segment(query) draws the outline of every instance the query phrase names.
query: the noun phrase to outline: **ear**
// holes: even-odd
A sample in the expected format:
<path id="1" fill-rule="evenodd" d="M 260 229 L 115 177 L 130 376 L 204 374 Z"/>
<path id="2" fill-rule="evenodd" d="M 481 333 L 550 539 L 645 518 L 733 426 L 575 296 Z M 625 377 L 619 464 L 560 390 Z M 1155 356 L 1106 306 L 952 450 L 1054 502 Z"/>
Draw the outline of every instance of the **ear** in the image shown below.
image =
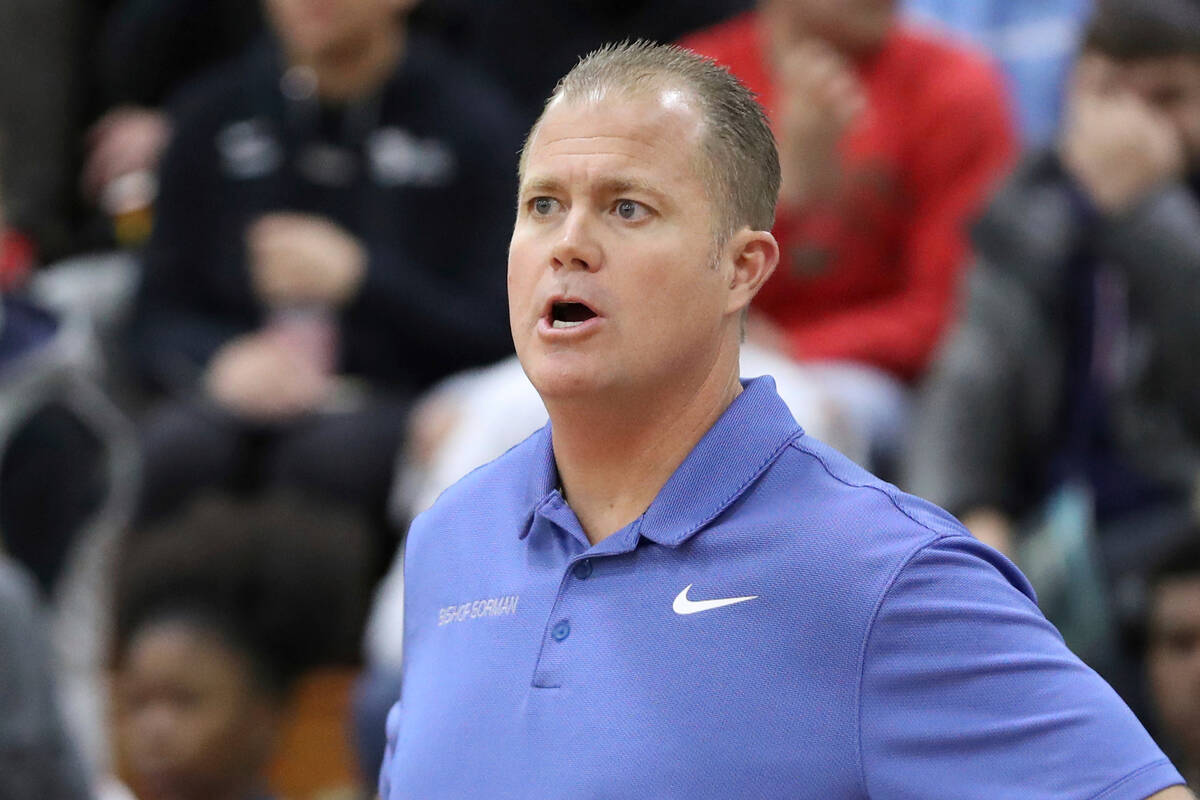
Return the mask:
<path id="1" fill-rule="evenodd" d="M 779 245 L 770 231 L 757 231 L 744 228 L 735 234 L 727 245 L 726 254 L 733 266 L 729 276 L 729 292 L 727 300 L 726 313 L 737 313 L 749 306 L 752 300 L 774 271 L 779 261 Z"/>

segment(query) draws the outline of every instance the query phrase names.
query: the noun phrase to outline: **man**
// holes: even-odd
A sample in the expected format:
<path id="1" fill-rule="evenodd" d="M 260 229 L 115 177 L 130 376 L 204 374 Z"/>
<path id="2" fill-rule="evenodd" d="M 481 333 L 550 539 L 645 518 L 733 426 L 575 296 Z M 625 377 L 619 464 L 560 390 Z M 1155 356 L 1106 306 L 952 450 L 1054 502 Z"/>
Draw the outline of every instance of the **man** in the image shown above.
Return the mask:
<path id="1" fill-rule="evenodd" d="M 278 45 L 260 48 L 193 89 L 179 103 L 175 139 L 164 160 L 157 224 L 147 254 L 136 328 L 139 361 L 150 379 L 175 396 L 148 423 L 144 520 L 160 518 L 200 487 L 287 485 L 382 514 L 409 398 L 448 373 L 503 357 L 512 348 L 505 331 L 502 276 L 495 267 L 503 252 L 520 130 L 503 98 L 430 41 L 406 33 L 407 0 L 268 0 L 266 8 Z"/>
<path id="2" fill-rule="evenodd" d="M 1193 524 L 1187 531 L 1186 541 L 1168 554 L 1150 577 L 1146 612 L 1145 651 L 1147 674 L 1154 710 L 1168 748 L 1174 755 L 1181 771 L 1193 785 L 1200 776 L 1200 531 Z"/>
<path id="3" fill-rule="evenodd" d="M 893 462 L 907 422 L 908 386 L 923 374 L 949 320 L 958 283 L 968 256 L 966 227 L 1013 158 L 1015 139 L 1006 90 L 996 69 L 968 51 L 900 24 L 896 0 L 760 0 L 757 10 L 684 39 L 684 45 L 725 65 L 762 100 L 779 143 L 783 181 L 774 233 L 781 246 L 781 266 L 756 299 L 747 338 L 801 363 L 835 415 L 865 440 L 863 465 Z"/>
<path id="4" fill-rule="evenodd" d="M 953 511 L 984 541 L 1006 550 L 1049 499 L 1079 486 L 1114 572 L 1143 570 L 1180 527 L 1200 471 L 1200 373 L 1195 366 L 1195 343 L 1200 340 L 1200 199 L 1200 8 L 1191 0 L 1108 0 L 1100 3 L 1089 26 L 1069 96 L 1067 116 L 1056 148 L 1031 154 L 996 197 L 974 232 L 978 259 L 967 304 L 929 378 L 915 423 L 905 486 Z"/>
<path id="5" fill-rule="evenodd" d="M 1188 798 L 1178 775 L 1112 691 L 1070 654 L 1036 609 L 1026 582 L 1010 563 L 969 536 L 947 514 L 874 478 L 797 427 L 766 377 L 740 384 L 736 366 L 743 314 L 779 259 L 771 227 L 780 173 L 772 136 L 750 92 L 712 63 L 676 48 L 632 44 L 603 49 L 584 59 L 561 83 L 527 141 L 509 263 L 510 320 L 518 357 L 549 409 L 551 424 L 453 487 L 411 527 L 407 555 L 404 692 L 388 719 L 389 751 L 381 777 L 381 797 L 861 798 L 956 797 Z"/>

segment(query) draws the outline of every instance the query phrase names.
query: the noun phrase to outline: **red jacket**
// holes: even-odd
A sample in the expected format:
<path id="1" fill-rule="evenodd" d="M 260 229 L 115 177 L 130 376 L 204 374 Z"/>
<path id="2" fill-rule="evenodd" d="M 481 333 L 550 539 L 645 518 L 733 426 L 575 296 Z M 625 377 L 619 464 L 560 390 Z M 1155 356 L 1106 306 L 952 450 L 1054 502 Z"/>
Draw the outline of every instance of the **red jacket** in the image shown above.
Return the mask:
<path id="1" fill-rule="evenodd" d="M 951 315 L 959 277 L 968 255 L 967 227 L 981 207 L 992 184 L 1005 173 L 1014 156 L 1015 140 L 1007 96 L 999 73 L 980 58 L 950 44 L 896 28 L 879 50 L 856 66 L 868 100 L 868 109 L 842 141 L 843 187 L 837 200 L 823 208 L 779 209 L 774 232 L 781 245 L 780 267 L 758 296 L 755 306 L 785 330 L 793 357 L 800 359 L 845 359 L 873 364 L 905 380 L 917 377 L 927 364 Z M 768 48 L 757 14 L 751 13 L 688 37 L 682 44 L 729 67 L 758 97 L 773 117 L 777 99 L 766 59 Z"/>

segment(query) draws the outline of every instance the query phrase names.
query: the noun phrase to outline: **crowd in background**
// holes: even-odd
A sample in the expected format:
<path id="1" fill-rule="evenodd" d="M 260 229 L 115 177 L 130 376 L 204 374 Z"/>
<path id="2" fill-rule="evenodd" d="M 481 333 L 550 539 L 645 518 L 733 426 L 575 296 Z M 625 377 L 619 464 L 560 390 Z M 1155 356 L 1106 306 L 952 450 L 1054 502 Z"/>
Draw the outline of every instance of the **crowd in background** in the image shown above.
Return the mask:
<path id="1" fill-rule="evenodd" d="M 1200 243 L 1200 3 L 1196 0 L 559 0 L 7 0 L 0 9 L 0 681 L 0 721 L 0 797 L 246 800 L 330 791 L 368 797 L 382 754 L 385 714 L 397 696 L 402 664 L 403 530 L 444 487 L 545 424 L 545 412 L 511 354 L 504 275 L 522 141 L 558 78 L 588 50 L 624 38 L 676 42 L 722 62 L 760 97 L 776 134 L 784 177 L 775 227 L 782 261 L 748 317 L 743 375 L 770 373 L 801 425 L 907 490 L 940 503 L 1029 574 L 1046 612 L 1074 649 L 1127 699 L 1189 777 L 1200 778 Z M 349 755 L 317 778 L 305 775 L 297 688 L 321 673 L 346 677 L 312 685 L 337 697 L 338 713 L 317 717 Z"/>

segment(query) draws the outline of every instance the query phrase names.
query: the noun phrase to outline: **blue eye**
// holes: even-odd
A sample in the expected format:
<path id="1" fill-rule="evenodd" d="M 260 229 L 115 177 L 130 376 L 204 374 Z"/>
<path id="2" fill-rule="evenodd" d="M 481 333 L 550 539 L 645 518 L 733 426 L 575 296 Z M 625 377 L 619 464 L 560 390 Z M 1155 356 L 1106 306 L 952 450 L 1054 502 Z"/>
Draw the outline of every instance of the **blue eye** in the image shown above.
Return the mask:
<path id="1" fill-rule="evenodd" d="M 622 199 L 617 202 L 615 209 L 618 216 L 626 220 L 636 220 L 645 213 L 645 209 L 642 204 L 632 200 Z"/>
<path id="2" fill-rule="evenodd" d="M 534 213 L 542 216 L 550 214 L 554 209 L 556 202 L 553 198 L 545 197 L 537 197 L 532 202 L 532 208 Z"/>

